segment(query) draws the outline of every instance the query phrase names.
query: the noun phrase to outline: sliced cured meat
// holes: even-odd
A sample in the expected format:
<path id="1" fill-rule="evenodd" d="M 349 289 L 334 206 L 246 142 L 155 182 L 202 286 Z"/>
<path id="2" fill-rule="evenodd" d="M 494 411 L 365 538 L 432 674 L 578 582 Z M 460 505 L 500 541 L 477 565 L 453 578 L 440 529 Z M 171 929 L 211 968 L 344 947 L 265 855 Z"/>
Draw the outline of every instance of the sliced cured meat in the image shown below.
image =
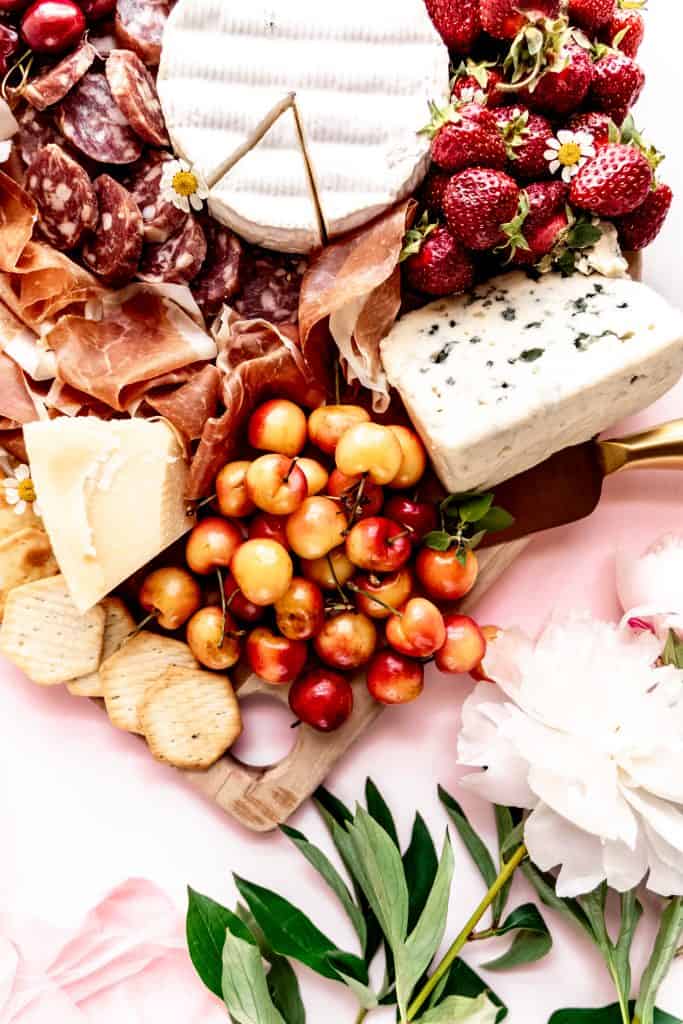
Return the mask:
<path id="1" fill-rule="evenodd" d="M 133 130 L 145 141 L 155 146 L 163 146 L 169 143 L 164 120 L 154 81 L 150 73 L 137 55 L 129 50 L 116 49 L 112 51 L 106 62 L 105 71 L 108 83 L 117 105 Z"/>
<path id="2" fill-rule="evenodd" d="M 188 284 L 199 274 L 207 254 L 207 244 L 205 236 L 199 222 L 190 214 L 185 223 L 177 233 L 169 238 L 166 242 L 155 245 L 148 244 L 145 248 L 138 275 L 142 280 L 152 283 L 165 283 Z"/>
<path id="3" fill-rule="evenodd" d="M 131 129 L 114 99 L 104 74 L 91 72 L 86 74 L 61 103 L 57 111 L 57 123 L 65 138 L 80 151 L 97 162 L 115 164 L 128 164 L 138 159 L 142 149 L 141 142 Z"/>
<path id="4" fill-rule="evenodd" d="M 145 241 L 156 243 L 164 242 L 179 230 L 188 215 L 162 196 L 160 187 L 164 169 L 164 164 L 172 158 L 169 154 L 151 151 L 141 159 L 125 182 L 139 206 L 143 218 Z"/>
<path id="5" fill-rule="evenodd" d="M 87 172 L 57 145 L 51 144 L 38 150 L 27 171 L 26 180 L 27 189 L 36 201 L 40 214 L 40 225 L 45 236 L 59 250 L 69 250 L 74 248 L 87 230 L 94 230 L 98 220 L 98 206 L 95 192 Z"/>
<path id="6" fill-rule="evenodd" d="M 82 250 L 83 260 L 96 274 L 113 284 L 121 284 L 129 280 L 136 271 L 142 250 L 143 240 L 143 227 L 141 214 L 131 194 L 121 185 L 108 175 L 102 175 L 94 182 L 100 214 L 99 226 L 96 232 L 86 240 Z"/>
<path id="7" fill-rule="evenodd" d="M 97 50 L 85 39 L 80 46 L 56 65 L 31 81 L 26 87 L 23 94 L 33 107 L 41 111 L 61 101 L 89 70 L 97 55 Z"/>
<path id="8" fill-rule="evenodd" d="M 159 63 L 163 31 L 168 17 L 174 4 L 171 0 L 117 0 L 116 19 L 116 35 L 123 46 L 132 50 L 147 64 L 155 66 Z"/>
<path id="9" fill-rule="evenodd" d="M 39 149 L 50 143 L 58 142 L 61 138 L 51 115 L 46 113 L 40 113 L 30 106 L 26 106 L 23 110 L 17 113 L 17 118 L 19 129 L 16 139 L 17 148 L 24 163 L 29 164 Z"/>
<path id="10" fill-rule="evenodd" d="M 91 32 L 89 36 L 89 41 L 101 58 L 106 59 L 114 48 L 118 47 L 117 41 L 113 33 L 113 26 L 108 27 L 98 26 L 98 31 L 96 34 Z"/>
<path id="11" fill-rule="evenodd" d="M 155 392 L 146 396 L 147 402 L 153 409 L 168 420 L 190 440 L 198 439 L 202 433 L 205 423 L 216 415 L 221 393 L 221 374 L 214 364 L 208 363 L 183 385 L 169 392 Z"/>
<path id="12" fill-rule="evenodd" d="M 192 287 L 193 294 L 205 317 L 211 317 L 218 313 L 222 305 L 234 297 L 239 292 L 243 257 L 243 248 L 239 238 L 228 229 L 221 227 L 214 221 L 209 221 L 205 229 L 207 239 L 208 251 L 207 259 L 200 274 L 194 281 Z"/>
<path id="13" fill-rule="evenodd" d="M 259 249 L 251 249 L 245 259 L 242 290 L 239 298 L 233 306 L 244 319 L 264 319 L 275 324 L 297 322 L 300 289 L 303 276 L 307 268 L 307 261 L 301 257 L 292 257 Z"/>

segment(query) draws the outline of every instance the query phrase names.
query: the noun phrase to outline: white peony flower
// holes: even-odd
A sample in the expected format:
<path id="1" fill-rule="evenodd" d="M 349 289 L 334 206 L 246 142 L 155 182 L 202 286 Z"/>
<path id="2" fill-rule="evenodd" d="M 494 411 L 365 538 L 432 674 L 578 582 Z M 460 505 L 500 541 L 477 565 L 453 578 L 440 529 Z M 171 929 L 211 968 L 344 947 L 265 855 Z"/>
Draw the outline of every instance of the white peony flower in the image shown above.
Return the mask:
<path id="1" fill-rule="evenodd" d="M 4 479 L 2 483 L 5 501 L 12 506 L 17 515 L 23 515 L 30 506 L 35 515 L 41 516 L 40 508 L 36 499 L 35 489 L 28 466 L 21 464 L 14 470 L 13 474 Z"/>
<path id="2" fill-rule="evenodd" d="M 490 644 L 485 661 L 486 673 L 498 683 L 481 682 L 464 704 L 458 754 L 461 763 L 487 769 L 465 777 L 463 784 L 489 801 L 531 810 L 524 834 L 530 857 L 543 871 L 561 866 L 557 886 L 559 896 L 570 897 L 590 891 L 604 880 L 622 893 L 634 887 L 648 874 L 647 888 L 661 895 L 683 894 L 683 672 L 673 667 L 655 667 L 662 645 L 650 632 L 637 633 L 579 616 L 562 623 L 551 623 L 535 644 L 519 630 L 503 633 Z"/>
<path id="3" fill-rule="evenodd" d="M 641 556 L 637 557 L 629 550 L 620 550 L 617 554 L 617 589 L 621 605 L 625 612 L 624 621 L 641 620 L 653 626 L 661 640 L 665 640 L 670 628 L 683 632 L 683 535 L 668 534 L 661 538 L 647 549 Z"/>
<path id="4" fill-rule="evenodd" d="M 584 131 L 574 132 L 567 130 L 560 130 L 556 137 L 550 138 L 547 143 L 548 147 L 544 155 L 549 164 L 550 173 L 555 174 L 561 170 L 561 177 L 564 182 L 569 183 L 589 158 L 595 157 L 596 153 L 593 134 Z"/>
<path id="5" fill-rule="evenodd" d="M 160 185 L 160 190 L 162 197 L 186 213 L 189 213 L 191 208 L 196 211 L 201 211 L 204 200 L 208 198 L 209 190 L 207 183 L 198 170 L 183 160 L 172 160 L 165 163 Z"/>

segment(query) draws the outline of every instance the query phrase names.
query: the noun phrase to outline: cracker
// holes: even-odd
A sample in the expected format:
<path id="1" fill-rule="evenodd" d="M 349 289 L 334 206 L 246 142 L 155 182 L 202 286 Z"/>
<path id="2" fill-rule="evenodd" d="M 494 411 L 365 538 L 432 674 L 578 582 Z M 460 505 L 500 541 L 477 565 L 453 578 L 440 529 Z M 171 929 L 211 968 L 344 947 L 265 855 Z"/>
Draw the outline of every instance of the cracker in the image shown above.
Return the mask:
<path id="1" fill-rule="evenodd" d="M 134 631 L 136 623 L 132 616 L 121 599 L 117 598 L 106 598 L 100 603 L 105 611 L 105 620 L 102 659 L 104 661 L 116 653 L 130 634 Z M 84 697 L 103 697 L 102 681 L 98 670 L 67 683 L 67 688 L 72 695 Z"/>
<path id="2" fill-rule="evenodd" d="M 47 534 L 42 529 L 26 528 L 0 540 L 0 622 L 2 619 L 7 599 L 11 590 L 22 585 L 57 575 L 59 571 Z"/>
<path id="3" fill-rule="evenodd" d="M 33 682 L 45 686 L 63 683 L 96 670 L 100 662 L 104 635 L 105 610 L 97 606 L 84 613 L 79 612 L 73 604 L 63 576 L 54 576 L 15 588 L 8 595 L 0 637 L 0 651 L 24 671 Z"/>
<path id="4" fill-rule="evenodd" d="M 201 669 L 172 668 L 166 670 L 161 678 L 148 692 L 141 710 L 140 717 L 144 734 L 153 756 L 159 760 L 183 769 L 207 769 L 221 757 L 240 735 L 242 728 L 239 706 L 230 682 L 226 676 L 208 672 Z"/>
<path id="5" fill-rule="evenodd" d="M 166 637 L 143 631 L 129 641 L 99 667 L 105 705 L 111 721 L 116 728 L 135 733 L 142 733 L 139 712 L 148 689 L 158 681 L 167 669 L 177 666 L 189 669 L 197 668 L 198 664 L 185 643 Z"/>

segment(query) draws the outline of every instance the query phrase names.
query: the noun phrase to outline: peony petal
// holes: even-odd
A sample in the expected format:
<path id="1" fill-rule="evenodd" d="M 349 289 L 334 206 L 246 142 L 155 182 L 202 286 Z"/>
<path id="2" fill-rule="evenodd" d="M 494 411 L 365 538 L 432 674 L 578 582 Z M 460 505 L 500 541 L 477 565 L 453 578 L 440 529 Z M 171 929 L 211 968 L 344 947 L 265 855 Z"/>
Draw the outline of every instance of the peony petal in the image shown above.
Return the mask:
<path id="1" fill-rule="evenodd" d="M 683 870 L 683 809 L 649 794 L 642 790 L 637 791 L 624 788 L 623 793 L 624 797 L 642 817 L 649 828 L 658 835 L 668 844 L 678 850 Z"/>
<path id="2" fill-rule="evenodd" d="M 601 854 L 602 850 L 600 840 L 581 831 L 542 804 L 530 814 L 525 826 L 525 841 L 532 860 L 544 872 L 562 864 L 557 883 L 557 894 L 562 897 L 573 897 L 592 891 L 604 878 Z"/>
<path id="3" fill-rule="evenodd" d="M 617 553 L 617 591 L 624 612 L 644 606 L 656 609 L 652 614 L 667 613 L 683 615 L 683 536 L 668 533 L 649 547 L 643 555 L 634 558 L 632 551 L 622 548 Z"/>
<path id="4" fill-rule="evenodd" d="M 626 892 L 638 885 L 646 875 L 648 868 L 648 860 L 646 844 L 641 834 L 634 849 L 621 842 L 605 842 L 603 850 L 603 863 L 607 882 L 612 888 L 621 893 Z"/>

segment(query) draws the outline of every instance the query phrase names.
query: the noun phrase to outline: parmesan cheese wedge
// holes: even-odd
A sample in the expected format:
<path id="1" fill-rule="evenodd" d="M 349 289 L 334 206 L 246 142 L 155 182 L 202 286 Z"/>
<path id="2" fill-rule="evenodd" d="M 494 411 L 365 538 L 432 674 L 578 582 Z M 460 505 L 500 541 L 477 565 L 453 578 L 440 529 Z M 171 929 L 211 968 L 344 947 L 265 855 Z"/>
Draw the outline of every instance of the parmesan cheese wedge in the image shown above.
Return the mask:
<path id="1" fill-rule="evenodd" d="M 24 434 L 33 479 L 42 510 L 44 524 L 76 608 L 84 613 L 192 527 L 192 519 L 187 516 L 184 495 L 188 469 L 179 441 L 166 423 L 141 420 L 101 421 L 96 418 L 61 418 L 26 424 Z"/>

